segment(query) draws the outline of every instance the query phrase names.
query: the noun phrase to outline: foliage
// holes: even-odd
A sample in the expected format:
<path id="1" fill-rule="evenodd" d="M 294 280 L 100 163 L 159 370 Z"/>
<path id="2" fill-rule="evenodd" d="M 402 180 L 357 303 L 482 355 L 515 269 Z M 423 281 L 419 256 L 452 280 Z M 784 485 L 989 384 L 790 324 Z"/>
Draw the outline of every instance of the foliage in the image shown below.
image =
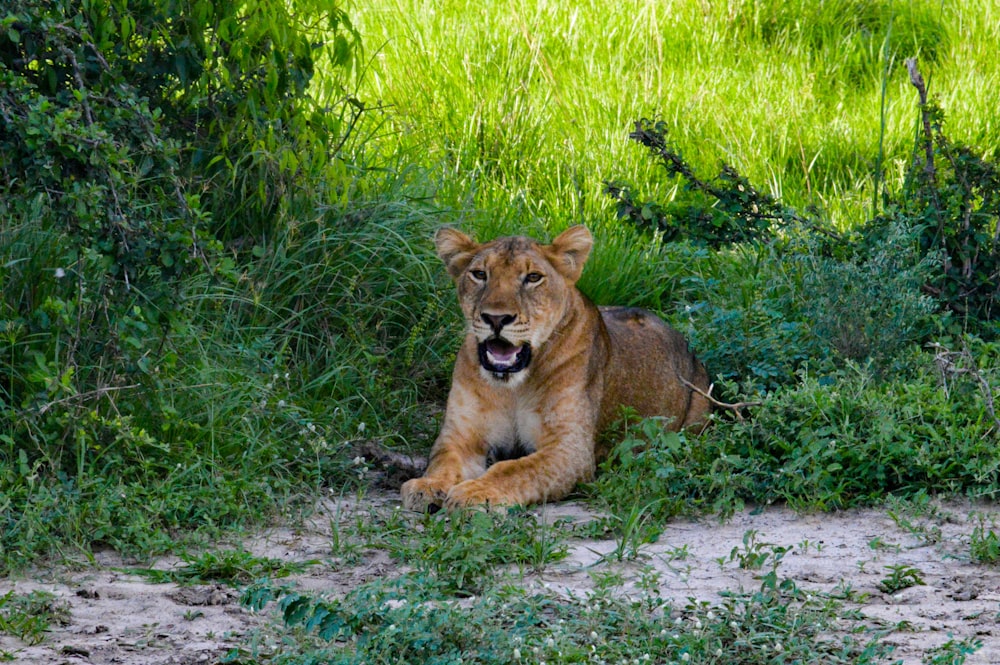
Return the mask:
<path id="1" fill-rule="evenodd" d="M 260 517 L 307 487 L 361 482 L 340 442 L 365 432 L 391 435 L 398 422 L 413 419 L 414 401 L 440 384 L 441 331 L 427 328 L 444 295 L 427 268 L 434 211 L 426 205 L 427 183 L 404 173 L 368 171 L 359 160 L 349 172 L 346 161 L 360 127 L 360 107 L 346 93 L 361 53 L 359 35 L 339 7 L 264 1 L 204 3 L 21 0 L 5 7 L 0 34 L 0 268 L 5 283 L 0 310 L 0 570 L 55 548 L 70 555 L 100 542 L 137 555 L 172 548 L 188 527 L 210 531 Z M 325 72 L 322 83 L 309 85 L 318 66 Z M 407 428 L 415 437 L 432 422 Z M 401 337 L 404 354 L 390 352 Z"/>
<path id="2" fill-rule="evenodd" d="M 885 567 L 889 574 L 878 585 L 879 589 L 888 594 L 892 594 L 910 587 L 925 584 L 922 577 L 922 572 L 917 568 L 904 564 L 898 564 Z"/>
<path id="3" fill-rule="evenodd" d="M 248 584 L 258 579 L 275 577 L 280 578 L 303 570 L 319 561 L 290 562 L 271 558 L 256 556 L 242 549 L 236 549 L 218 552 L 205 552 L 197 556 L 185 553 L 180 557 L 184 564 L 168 570 L 149 568 L 132 570 L 155 583 L 200 584 L 212 582 L 221 582 L 232 586 Z"/>
<path id="4" fill-rule="evenodd" d="M 665 243 L 683 239 L 716 247 L 724 244 L 761 239 L 769 235 L 771 222 L 799 219 L 794 213 L 780 205 L 773 197 L 760 191 L 728 164 L 724 164 L 715 182 L 704 181 L 695 174 L 692 168 L 668 142 L 666 135 L 668 128 L 666 122 L 641 119 L 635 123 L 635 128 L 628 138 L 646 147 L 652 157 L 662 165 L 668 178 L 678 177 L 682 179 L 685 198 L 660 204 L 653 200 L 637 201 L 627 185 L 611 182 L 605 184 L 605 192 L 616 201 L 617 215 L 641 229 L 650 229 L 659 233 Z"/>
<path id="5" fill-rule="evenodd" d="M 943 133 L 944 113 L 938 106 L 923 99 L 921 106 L 924 129 L 915 146 L 905 185 L 897 202 L 884 217 L 873 220 L 862 232 L 868 247 L 875 247 L 886 240 L 886 226 L 902 221 L 917 232 L 922 256 L 932 259 L 936 269 L 927 277 L 926 288 L 948 308 L 974 322 L 996 320 L 1000 314 L 1000 169 L 979 151 L 950 139 Z"/>
<path id="6" fill-rule="evenodd" d="M 13 590 L 0 597 L 0 633 L 13 635 L 30 645 L 39 644 L 44 638 L 44 634 L 53 623 L 67 623 L 69 616 L 68 606 L 63 602 L 59 602 L 53 594 L 38 590 L 27 594 L 16 594 Z"/>
<path id="7" fill-rule="evenodd" d="M 533 662 L 677 662 L 701 664 L 730 662 L 771 664 L 775 658 L 816 664 L 883 662 L 889 651 L 870 635 L 858 635 L 869 629 L 856 618 L 841 619 L 843 607 L 833 599 L 820 595 L 808 597 L 774 571 L 766 575 L 759 591 L 729 596 L 718 606 L 692 603 L 676 608 L 659 595 L 655 582 L 645 598 L 633 600 L 606 587 L 581 597 L 536 593 L 511 586 L 461 605 L 434 596 L 434 583 L 418 575 L 366 584 L 341 599 L 320 599 L 308 594 L 279 591 L 265 584 L 250 588 L 243 601 L 256 611 L 277 599 L 286 623 L 314 634 L 323 642 L 311 646 L 304 640 L 281 646 L 277 654 L 267 654 L 279 662 L 369 663 L 424 662 L 445 663 L 474 662 L 493 665 Z M 233 654 L 234 658 L 256 654 Z"/>
<path id="8" fill-rule="evenodd" d="M 624 545 L 635 552 L 643 543 L 656 541 L 666 519 L 676 515 L 709 511 L 727 515 L 742 506 L 743 499 L 754 495 L 755 460 L 734 454 L 734 445 L 722 437 L 703 437 L 696 439 L 687 434 L 664 431 L 660 419 L 647 419 L 636 422 L 627 418 L 621 441 L 602 464 L 597 478 L 588 488 L 588 493 L 598 500 L 605 512 L 618 517 L 601 520 L 601 528 L 629 539 Z"/>
<path id="9" fill-rule="evenodd" d="M 984 520 L 980 517 L 980 522 L 973 530 L 970 541 L 971 560 L 981 563 L 994 565 L 1000 562 L 1000 537 L 994 529 L 985 525 Z"/>
<path id="10" fill-rule="evenodd" d="M 898 226 L 886 228 L 882 241 L 843 259 L 833 258 L 813 249 L 797 257 L 802 278 L 798 299 L 802 304 L 802 313 L 816 337 L 837 352 L 841 358 L 861 363 L 869 362 L 881 371 L 892 369 L 892 361 L 910 345 L 926 340 L 935 327 L 932 317 L 938 309 L 938 302 L 921 291 L 936 268 L 936 256 L 920 253 L 915 232 L 910 227 Z"/>
<path id="11" fill-rule="evenodd" d="M 973 496 L 995 496 L 1000 490 L 999 459 L 995 444 L 995 424 L 986 407 L 986 396 L 969 377 L 944 391 L 939 378 L 930 368 L 896 379 L 875 377 L 868 369 L 849 364 L 845 369 L 818 376 L 803 370 L 798 386 L 785 388 L 772 394 L 749 421 L 718 421 L 698 438 L 664 431 L 654 418 L 629 427 L 589 491 L 613 515 L 629 515 L 632 507 L 642 507 L 642 529 L 631 528 L 635 538 L 654 539 L 663 520 L 677 514 L 710 511 L 726 515 L 746 502 L 761 505 L 784 499 L 794 506 L 830 510 L 878 502 L 888 495 L 909 496 L 940 492 L 964 492 Z M 628 523 L 607 519 L 602 526 L 618 534 Z"/>
<path id="12" fill-rule="evenodd" d="M 786 499 L 794 504 L 830 509 L 876 501 L 890 493 L 965 491 L 973 495 L 994 496 L 999 489 L 992 420 L 988 419 L 983 398 L 969 382 L 960 391 L 945 392 L 931 371 L 895 380 L 878 381 L 864 368 L 852 367 L 828 376 L 803 375 L 801 385 L 772 397 L 751 422 L 734 424 L 726 435 L 742 442 L 736 453 L 756 459 L 767 473 L 757 479 L 763 492 L 754 497 L 758 500 Z"/>
<path id="13" fill-rule="evenodd" d="M 559 524 L 549 526 L 539 522 L 535 516 L 521 509 L 513 509 L 506 513 L 473 511 L 455 513 L 449 516 L 429 515 L 423 518 L 421 528 L 409 538 L 391 540 L 388 545 L 393 556 L 429 576 L 443 593 L 465 595 L 480 593 L 494 582 L 493 569 L 500 565 L 510 565 L 540 570 L 547 564 L 565 558 L 567 551 L 566 543 L 558 536 Z"/>
<path id="14" fill-rule="evenodd" d="M 686 334 L 710 373 L 725 382 L 739 382 L 747 392 L 769 391 L 794 382 L 798 370 L 806 363 L 828 363 L 830 344 L 816 335 L 812 324 L 802 312 L 808 301 L 802 289 L 800 256 L 786 255 L 773 245 L 749 244 L 716 253 L 706 267 L 685 278 L 685 288 L 680 294 L 685 319 L 674 321 Z"/>

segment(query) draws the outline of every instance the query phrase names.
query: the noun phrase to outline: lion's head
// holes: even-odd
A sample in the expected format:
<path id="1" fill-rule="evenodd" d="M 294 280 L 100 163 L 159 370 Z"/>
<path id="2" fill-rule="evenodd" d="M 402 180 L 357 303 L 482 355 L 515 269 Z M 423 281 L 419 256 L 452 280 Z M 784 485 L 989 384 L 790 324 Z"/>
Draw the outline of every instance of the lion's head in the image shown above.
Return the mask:
<path id="1" fill-rule="evenodd" d="M 583 226 L 574 226 L 561 234 L 549 245 L 542 245 L 527 237 L 503 237 L 481 245 L 455 229 L 443 228 L 435 236 L 437 252 L 457 286 L 459 301 L 469 329 L 476 338 L 481 369 L 487 379 L 513 386 L 524 379 L 532 364 L 532 356 L 544 345 L 565 315 L 572 291 L 580 275 L 593 243 L 591 233 Z"/>

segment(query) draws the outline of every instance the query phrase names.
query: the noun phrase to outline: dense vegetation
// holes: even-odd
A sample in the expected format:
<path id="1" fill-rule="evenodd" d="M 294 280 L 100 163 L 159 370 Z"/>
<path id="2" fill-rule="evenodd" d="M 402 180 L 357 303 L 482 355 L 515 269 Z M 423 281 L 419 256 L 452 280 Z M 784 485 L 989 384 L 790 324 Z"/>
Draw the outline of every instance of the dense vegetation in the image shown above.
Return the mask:
<path id="1" fill-rule="evenodd" d="M 881 500 L 889 494 L 959 493 L 992 498 L 1000 490 L 997 413 L 1000 177 L 995 161 L 1000 130 L 991 114 L 998 64 L 975 59 L 999 38 L 993 3 L 802 2 L 670 3 L 595 9 L 493 2 L 477 8 L 396 0 L 346 13 L 322 3 L 253 1 L 14 0 L 0 15 L 0 263 L 4 285 L 0 309 L 0 559 L 5 569 L 56 551 L 75 557 L 103 544 L 143 556 L 170 548 L 178 536 L 239 526 L 327 490 L 339 494 L 365 484 L 355 444 L 373 436 L 388 446 L 421 451 L 433 436 L 458 326 L 450 289 L 430 251 L 428 236 L 440 223 L 460 224 L 484 237 L 511 230 L 546 236 L 569 223 L 586 222 L 599 241 L 582 286 L 596 301 L 652 306 L 686 332 L 717 379 L 720 399 L 764 402 L 740 422 L 726 415 L 702 438 L 661 437 L 644 425 L 627 426 L 615 463 L 587 492 L 596 502 L 628 512 L 643 497 L 668 497 L 641 514 L 654 521 L 680 512 L 784 499 L 802 506 L 831 508 Z M 902 60 L 910 56 L 933 87 L 923 100 Z"/>

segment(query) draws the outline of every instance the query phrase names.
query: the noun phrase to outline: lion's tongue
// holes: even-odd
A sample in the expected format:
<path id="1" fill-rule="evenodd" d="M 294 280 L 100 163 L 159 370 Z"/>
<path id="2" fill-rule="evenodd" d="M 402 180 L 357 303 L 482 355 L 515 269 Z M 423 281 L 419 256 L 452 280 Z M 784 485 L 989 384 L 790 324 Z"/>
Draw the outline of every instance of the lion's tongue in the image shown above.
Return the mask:
<path id="1" fill-rule="evenodd" d="M 486 343 L 486 349 L 488 358 L 491 363 L 499 367 L 505 367 L 513 365 L 517 359 L 519 348 L 502 340 L 491 340 Z"/>

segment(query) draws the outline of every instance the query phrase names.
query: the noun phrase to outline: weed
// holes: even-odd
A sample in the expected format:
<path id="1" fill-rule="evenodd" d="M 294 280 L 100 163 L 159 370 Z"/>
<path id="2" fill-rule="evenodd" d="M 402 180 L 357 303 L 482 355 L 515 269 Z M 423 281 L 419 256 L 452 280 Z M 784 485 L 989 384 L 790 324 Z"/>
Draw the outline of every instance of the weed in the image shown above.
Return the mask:
<path id="1" fill-rule="evenodd" d="M 824 546 L 823 541 L 814 542 L 804 538 L 797 546 L 802 553 L 804 554 L 808 553 L 810 549 L 815 549 L 817 553 L 823 552 Z"/>
<path id="2" fill-rule="evenodd" d="M 638 559 L 641 555 L 642 546 L 656 541 L 660 533 L 660 528 L 652 522 L 651 517 L 657 508 L 658 500 L 643 505 L 637 504 L 632 506 L 624 516 L 610 515 L 606 519 L 615 526 L 610 528 L 616 535 L 616 547 L 609 553 L 602 555 L 602 560 L 621 562 Z"/>
<path id="3" fill-rule="evenodd" d="M 868 543 L 870 549 L 878 551 L 882 550 L 894 552 L 898 552 L 902 550 L 900 544 L 886 542 L 881 536 L 875 536 Z"/>
<path id="4" fill-rule="evenodd" d="M 970 540 L 970 551 L 972 560 L 981 563 L 994 565 L 1000 562 L 1000 537 L 993 529 L 991 524 L 988 529 L 984 522 L 984 518 L 980 517 L 979 522 L 973 530 Z"/>
<path id="5" fill-rule="evenodd" d="M 770 560 L 772 569 L 776 568 L 784 556 L 791 548 L 778 546 L 758 541 L 756 531 L 752 529 L 743 533 L 743 548 L 734 547 L 729 556 L 729 561 L 738 561 L 740 568 L 746 570 L 759 570 Z"/>
<path id="6" fill-rule="evenodd" d="M 200 584 L 210 582 L 219 582 L 235 586 L 244 585 L 263 577 L 283 577 L 305 570 L 308 566 L 317 564 L 319 561 L 290 562 L 256 556 L 241 549 L 218 552 L 206 552 L 196 556 L 184 553 L 180 557 L 186 564 L 169 570 L 151 569 L 135 569 L 131 571 L 139 574 L 156 583 Z"/>
<path id="7" fill-rule="evenodd" d="M 472 510 L 441 515 L 424 515 L 418 524 L 402 537 L 388 538 L 384 545 L 393 557 L 432 577 L 446 593 L 465 595 L 481 593 L 496 582 L 494 568 L 498 566 L 517 566 L 537 571 L 567 555 L 567 545 L 559 534 L 560 524 L 546 525 L 529 512 L 519 509 L 512 509 L 504 513 Z"/>
<path id="8" fill-rule="evenodd" d="M 66 624 L 69 618 L 69 605 L 57 600 L 53 594 L 38 590 L 27 594 L 16 594 L 13 590 L 0 597 L 0 633 L 12 635 L 31 645 L 40 643 L 52 624 Z"/>
<path id="9" fill-rule="evenodd" d="M 925 584 L 923 580 L 921 571 L 914 567 L 904 564 L 896 564 L 885 567 L 890 574 L 881 580 L 878 585 L 879 589 L 888 594 L 893 594 L 901 590 L 915 586 Z"/>
<path id="10" fill-rule="evenodd" d="M 859 618 L 847 616 L 838 602 L 828 597 L 807 597 L 786 580 L 770 575 L 756 593 L 729 594 L 720 605 L 694 604 L 676 608 L 656 601 L 655 579 L 645 580 L 649 597 L 631 602 L 610 588 L 579 597 L 528 592 L 520 588 L 497 589 L 462 604 L 435 599 L 436 581 L 420 575 L 365 585 L 337 601 L 258 586 L 249 590 L 243 601 L 256 610 L 277 599 L 286 622 L 313 632 L 328 645 L 308 652 L 308 658 L 334 663 L 469 662 L 495 665 L 528 662 L 642 662 L 708 663 L 735 662 L 764 665 L 776 658 L 822 665 L 846 662 L 862 664 L 879 662 L 889 649 L 877 643 L 877 636 L 862 639 L 859 634 L 867 630 Z M 283 656 L 294 657 L 295 644 L 285 643 Z"/>
<path id="11" fill-rule="evenodd" d="M 922 657 L 921 662 L 926 665 L 962 665 L 968 656 L 973 654 L 982 647 L 982 641 L 972 637 L 959 640 L 951 638 L 942 645 L 935 647 Z"/>

